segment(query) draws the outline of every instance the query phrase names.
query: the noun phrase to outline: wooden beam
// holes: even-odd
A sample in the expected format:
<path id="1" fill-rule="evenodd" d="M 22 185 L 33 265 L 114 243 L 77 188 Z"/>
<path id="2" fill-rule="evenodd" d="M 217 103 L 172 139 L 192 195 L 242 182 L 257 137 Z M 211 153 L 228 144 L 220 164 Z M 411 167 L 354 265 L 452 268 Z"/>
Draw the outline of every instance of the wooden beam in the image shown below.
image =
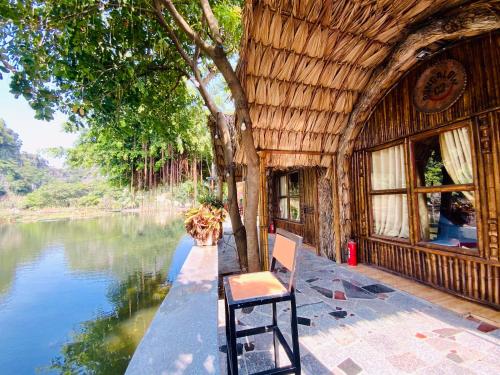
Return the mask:
<path id="1" fill-rule="evenodd" d="M 266 152 L 259 152 L 260 171 L 259 198 L 259 218 L 260 240 L 260 253 L 262 269 L 268 272 L 269 268 L 269 257 L 268 234 L 268 215 L 267 192 L 266 163 Z"/>
<path id="2" fill-rule="evenodd" d="M 260 149 L 259 152 L 263 152 L 267 154 L 288 155 L 302 155 L 323 156 L 333 156 L 337 153 L 327 152 L 305 151 L 290 150 L 268 149 Z"/>

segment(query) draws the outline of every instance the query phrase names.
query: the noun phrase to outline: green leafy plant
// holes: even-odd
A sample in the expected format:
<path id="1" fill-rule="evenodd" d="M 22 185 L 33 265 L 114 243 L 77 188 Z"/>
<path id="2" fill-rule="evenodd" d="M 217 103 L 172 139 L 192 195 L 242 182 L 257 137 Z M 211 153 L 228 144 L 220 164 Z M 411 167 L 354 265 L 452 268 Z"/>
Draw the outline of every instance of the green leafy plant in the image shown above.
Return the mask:
<path id="1" fill-rule="evenodd" d="M 203 204 L 199 207 L 188 210 L 185 214 L 185 226 L 187 233 L 197 240 L 199 244 L 208 245 L 213 245 L 218 238 L 222 228 L 222 224 L 226 217 L 226 212 L 224 208 L 220 208 L 207 204 Z"/>
<path id="2" fill-rule="evenodd" d="M 199 199 L 199 203 L 203 205 L 207 205 L 220 209 L 224 208 L 224 205 L 222 201 L 215 195 L 212 192 L 208 191 L 207 192 L 201 195 Z"/>

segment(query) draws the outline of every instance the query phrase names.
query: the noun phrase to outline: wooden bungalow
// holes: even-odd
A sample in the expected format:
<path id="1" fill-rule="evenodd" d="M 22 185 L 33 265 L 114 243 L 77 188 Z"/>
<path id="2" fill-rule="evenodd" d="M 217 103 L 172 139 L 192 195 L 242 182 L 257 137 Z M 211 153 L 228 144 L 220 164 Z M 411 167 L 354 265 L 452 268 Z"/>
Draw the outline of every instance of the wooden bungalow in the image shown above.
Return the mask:
<path id="1" fill-rule="evenodd" d="M 241 61 L 237 72 L 249 98 L 254 140 L 261 159 L 261 250 L 265 258 L 268 223 L 272 220 L 276 226 L 299 234 L 321 254 L 339 262 L 346 261 L 346 245 L 348 238 L 356 241 L 361 262 L 388 270 L 461 296 L 500 308 L 500 269 L 498 240 L 500 204 L 500 62 L 500 6 L 498 1 L 426 0 L 389 1 L 335 0 L 250 0 L 245 3 Z M 237 150 L 237 162 L 244 162 L 244 155 Z"/>

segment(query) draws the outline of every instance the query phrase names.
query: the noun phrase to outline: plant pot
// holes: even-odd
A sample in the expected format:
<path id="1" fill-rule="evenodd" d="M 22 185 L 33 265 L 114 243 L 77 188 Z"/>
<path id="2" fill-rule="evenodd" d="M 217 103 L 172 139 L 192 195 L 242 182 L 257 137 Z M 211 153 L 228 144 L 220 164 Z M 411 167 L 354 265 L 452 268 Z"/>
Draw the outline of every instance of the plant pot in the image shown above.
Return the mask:
<path id="1" fill-rule="evenodd" d="M 196 242 L 197 246 L 211 246 L 215 245 L 217 241 L 214 237 L 213 233 L 211 233 L 206 239 L 202 240 L 203 239 L 197 239 L 196 237 Z"/>

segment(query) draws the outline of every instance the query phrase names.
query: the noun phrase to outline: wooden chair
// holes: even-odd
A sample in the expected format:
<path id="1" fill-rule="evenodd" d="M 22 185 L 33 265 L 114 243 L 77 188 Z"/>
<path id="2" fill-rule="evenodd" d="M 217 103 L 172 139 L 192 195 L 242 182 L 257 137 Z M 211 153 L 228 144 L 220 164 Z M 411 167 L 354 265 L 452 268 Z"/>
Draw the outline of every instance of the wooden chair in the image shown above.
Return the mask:
<path id="1" fill-rule="evenodd" d="M 302 243 L 303 238 L 278 228 L 275 241 L 271 266 L 271 271 L 258 272 L 225 277 L 223 281 L 225 293 L 225 308 L 228 375 L 238 375 L 237 350 L 237 338 L 269 332 L 273 332 L 275 368 L 257 373 L 261 375 L 268 374 L 301 374 L 295 294 L 295 284 L 297 255 Z M 256 306 L 265 304 L 272 304 L 272 324 L 264 326 L 236 331 L 235 310 L 242 308 Z M 276 307 L 276 303 L 290 300 L 291 308 L 291 319 L 292 349 L 288 344 L 278 326 Z M 291 273 L 288 284 L 284 283 L 275 276 L 275 271 L 277 261 Z M 291 364 L 283 367 L 278 367 L 279 358 L 278 351 L 278 344 L 282 345 Z"/>

